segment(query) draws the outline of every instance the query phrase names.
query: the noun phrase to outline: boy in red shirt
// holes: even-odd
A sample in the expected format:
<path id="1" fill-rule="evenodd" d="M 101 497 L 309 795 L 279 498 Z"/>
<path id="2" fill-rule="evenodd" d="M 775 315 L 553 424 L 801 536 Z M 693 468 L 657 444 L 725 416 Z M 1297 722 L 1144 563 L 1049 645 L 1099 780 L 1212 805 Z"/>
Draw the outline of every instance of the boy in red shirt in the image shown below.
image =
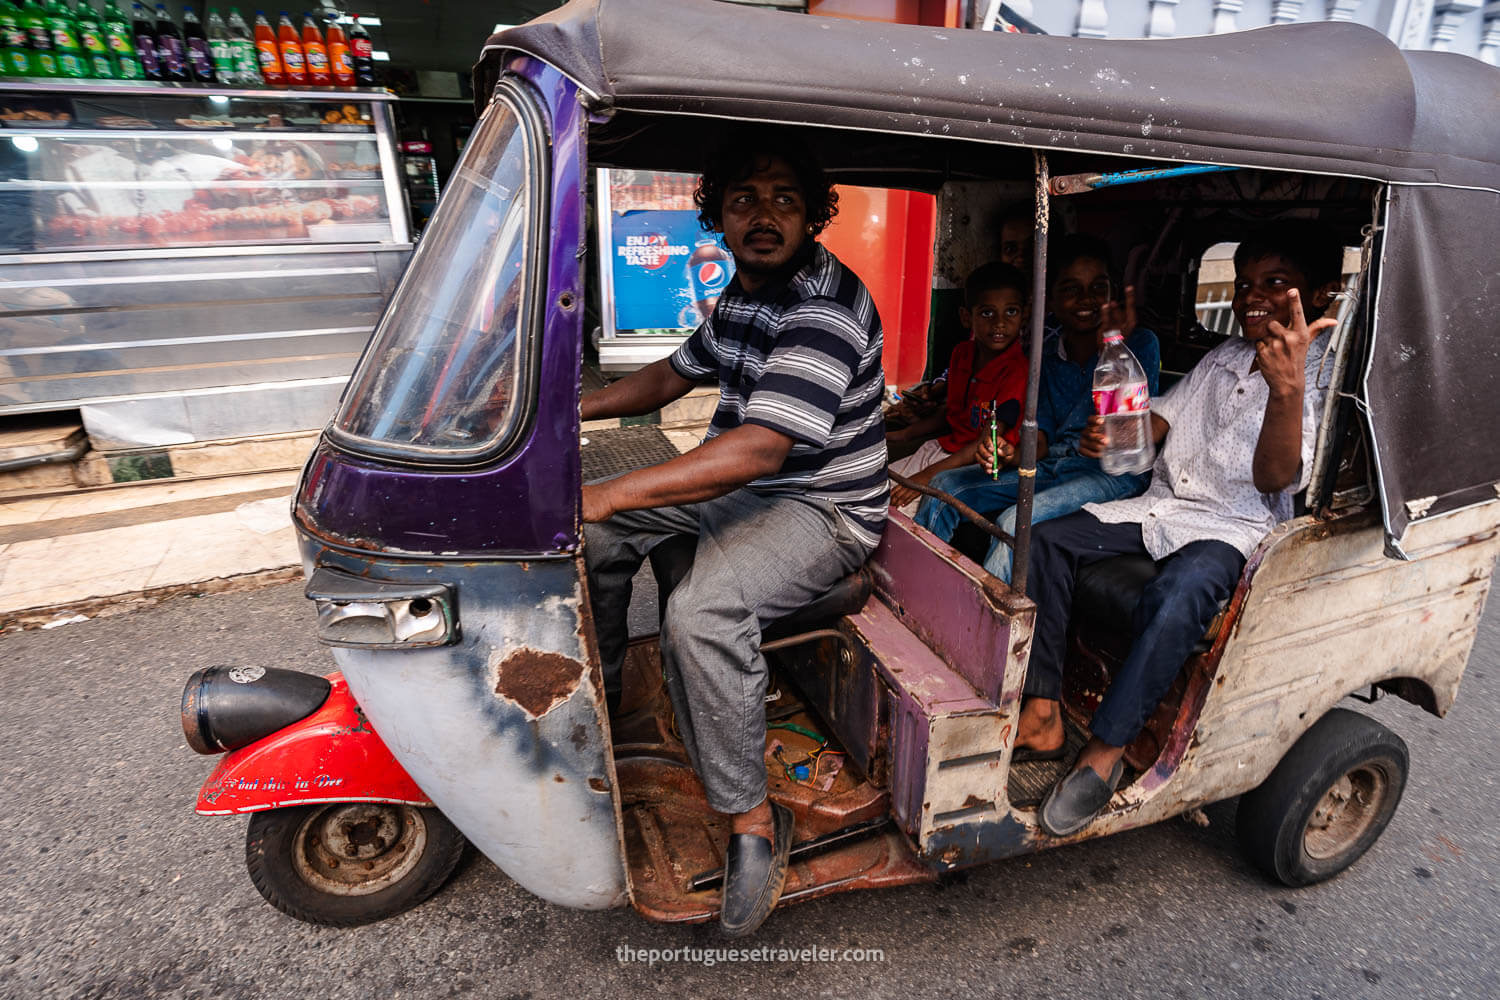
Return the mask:
<path id="1" fill-rule="evenodd" d="M 888 443 L 920 441 L 942 431 L 942 436 L 926 441 L 912 456 L 890 463 L 890 470 L 925 485 L 936 473 L 974 463 L 980 433 L 988 433 L 991 406 L 995 407 L 1001 436 L 1016 445 L 1027 376 L 1027 361 L 1019 339 L 1028 315 L 1029 279 L 1016 266 L 994 261 L 975 269 L 965 281 L 965 305 L 959 309 L 961 324 L 971 332 L 971 339 L 954 347 L 946 377 L 948 398 L 944 410 L 886 435 Z M 891 504 L 911 514 L 921 495 L 906 487 L 893 483 Z"/>

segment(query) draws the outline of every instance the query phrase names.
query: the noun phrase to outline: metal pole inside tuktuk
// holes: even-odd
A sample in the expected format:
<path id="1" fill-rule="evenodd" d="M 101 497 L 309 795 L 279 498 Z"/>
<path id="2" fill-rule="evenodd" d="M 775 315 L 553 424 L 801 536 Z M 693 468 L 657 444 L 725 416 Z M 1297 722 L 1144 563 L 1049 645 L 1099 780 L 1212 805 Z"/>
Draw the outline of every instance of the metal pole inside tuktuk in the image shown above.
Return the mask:
<path id="1" fill-rule="evenodd" d="M 1033 282 L 1031 302 L 1031 329 L 1026 397 L 1020 436 L 1020 463 L 1018 468 L 1015 543 L 1012 585 L 1018 591 L 1025 593 L 1028 575 L 1037 454 L 1037 425 L 1036 421 L 1044 328 L 1049 216 L 1048 164 L 1044 153 L 1035 152 L 1035 212 Z"/>

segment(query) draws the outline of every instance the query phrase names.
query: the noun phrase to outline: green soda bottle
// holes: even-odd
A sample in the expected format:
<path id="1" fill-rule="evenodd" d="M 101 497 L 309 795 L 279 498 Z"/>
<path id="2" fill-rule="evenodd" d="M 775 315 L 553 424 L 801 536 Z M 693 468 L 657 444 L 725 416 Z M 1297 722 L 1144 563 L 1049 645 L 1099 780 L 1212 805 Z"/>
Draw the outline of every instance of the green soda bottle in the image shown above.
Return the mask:
<path id="1" fill-rule="evenodd" d="M 115 77 L 114 62 L 106 45 L 104 33 L 97 13 L 87 0 L 77 0 L 73 10 L 73 16 L 77 29 L 78 39 L 84 54 L 84 59 L 91 76 L 102 79 L 111 79 Z"/>
<path id="2" fill-rule="evenodd" d="M 59 75 L 59 69 L 45 10 L 38 0 L 26 0 L 19 17 L 20 24 L 27 38 L 32 76 L 55 77 Z"/>
<path id="3" fill-rule="evenodd" d="M 53 0 L 46 12 L 46 22 L 51 35 L 58 68 L 58 75 L 71 78 L 88 78 L 89 70 L 82 47 L 79 43 L 77 27 L 64 0 Z"/>
<path id="4" fill-rule="evenodd" d="M 135 80 L 144 78 L 143 69 L 135 51 L 130 22 L 113 0 L 106 0 L 102 18 L 105 45 L 114 61 L 115 75 L 121 79 Z"/>
<path id="5" fill-rule="evenodd" d="M 39 75 L 32 66 L 26 32 L 20 25 L 19 11 L 6 0 L 0 0 L 0 63 L 3 63 L 3 75 L 11 77 L 25 77 Z"/>

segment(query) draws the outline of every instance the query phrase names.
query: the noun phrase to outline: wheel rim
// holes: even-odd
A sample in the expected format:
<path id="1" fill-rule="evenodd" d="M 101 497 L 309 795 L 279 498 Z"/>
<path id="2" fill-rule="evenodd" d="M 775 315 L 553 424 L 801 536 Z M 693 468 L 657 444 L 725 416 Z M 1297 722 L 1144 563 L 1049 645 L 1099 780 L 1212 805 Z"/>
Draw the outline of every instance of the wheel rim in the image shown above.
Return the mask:
<path id="1" fill-rule="evenodd" d="M 1333 783 L 1313 811 L 1304 830 L 1304 849 L 1311 858 L 1322 861 L 1333 858 L 1356 845 L 1376 821 L 1390 788 L 1388 776 L 1383 769 L 1371 764 L 1364 764 L 1346 773 Z"/>
<path id="2" fill-rule="evenodd" d="M 427 827 L 419 810 L 410 807 L 376 803 L 334 805 L 314 812 L 298 827 L 291 856 L 298 875 L 313 888 L 335 895 L 360 896 L 375 893 L 396 884 L 416 867 L 427 845 Z"/>

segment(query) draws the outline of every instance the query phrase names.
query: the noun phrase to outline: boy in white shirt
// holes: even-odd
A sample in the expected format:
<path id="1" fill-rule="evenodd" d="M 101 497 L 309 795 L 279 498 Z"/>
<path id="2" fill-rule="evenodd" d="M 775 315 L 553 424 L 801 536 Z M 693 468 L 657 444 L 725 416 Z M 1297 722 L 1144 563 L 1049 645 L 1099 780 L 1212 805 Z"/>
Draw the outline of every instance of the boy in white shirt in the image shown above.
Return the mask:
<path id="1" fill-rule="evenodd" d="M 1277 522 L 1292 516 L 1292 496 L 1307 485 L 1328 376 L 1321 365 L 1334 319 L 1320 318 L 1340 288 L 1342 245 L 1307 224 L 1285 223 L 1242 243 L 1236 252 L 1234 310 L 1243 331 L 1207 354 L 1188 376 L 1152 404 L 1152 429 L 1160 448 L 1149 489 L 1140 497 L 1100 504 L 1036 527 L 1027 591 L 1039 607 L 1016 745 L 1043 754 L 1060 747 L 1065 737 L 1059 705 L 1068 620 L 1077 570 L 1093 562 L 1124 554 L 1145 553 L 1158 562 L 1159 574 L 1147 586 L 1136 609 L 1133 647 L 1091 721 L 1091 736 L 1071 771 L 1047 794 L 1038 817 L 1046 832 L 1063 837 L 1084 828 L 1108 802 L 1122 775 L 1124 749 L 1136 737 L 1223 602 L 1232 594 L 1248 555 Z M 1094 418 L 1078 450 L 1097 455 L 1104 449 L 1102 420 Z"/>

